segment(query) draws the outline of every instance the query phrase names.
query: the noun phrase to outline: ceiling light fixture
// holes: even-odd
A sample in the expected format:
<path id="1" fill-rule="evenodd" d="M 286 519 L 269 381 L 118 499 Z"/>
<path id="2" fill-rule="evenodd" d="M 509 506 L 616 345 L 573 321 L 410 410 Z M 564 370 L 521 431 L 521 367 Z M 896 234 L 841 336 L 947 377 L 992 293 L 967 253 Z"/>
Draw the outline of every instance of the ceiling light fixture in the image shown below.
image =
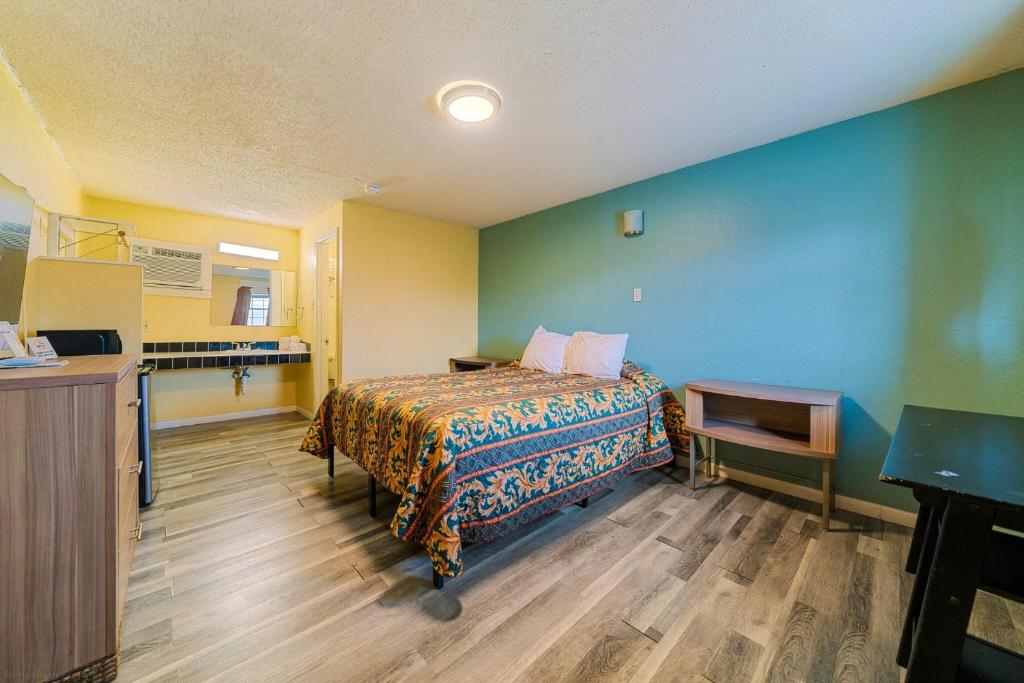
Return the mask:
<path id="1" fill-rule="evenodd" d="M 445 86 L 438 94 L 438 101 L 441 109 L 456 120 L 466 123 L 479 123 L 490 119 L 497 115 L 501 107 L 501 97 L 495 89 L 483 83 L 468 81 L 459 81 Z"/>

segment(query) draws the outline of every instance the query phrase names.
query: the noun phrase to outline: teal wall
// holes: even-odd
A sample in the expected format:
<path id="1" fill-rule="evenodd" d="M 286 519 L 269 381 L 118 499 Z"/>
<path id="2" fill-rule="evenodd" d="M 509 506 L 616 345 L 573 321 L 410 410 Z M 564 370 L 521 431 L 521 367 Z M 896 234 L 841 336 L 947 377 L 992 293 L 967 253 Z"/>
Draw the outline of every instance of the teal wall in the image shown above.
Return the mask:
<path id="1" fill-rule="evenodd" d="M 719 378 L 844 391 L 844 446 L 838 462 L 838 493 L 911 509 L 910 495 L 876 479 L 903 404 L 909 403 L 1024 416 L 1024 69 L 684 169 L 487 228 L 480 237 L 480 353 L 517 358 L 538 323 L 564 333 L 580 330 L 630 333 L 627 356 L 652 370 L 681 395 L 685 382 L 701 378 Z M 718 452 L 730 465 L 808 485 L 821 478 L 814 461 L 723 445 Z M 628 240 L 621 235 L 620 213 L 629 209 L 645 210 L 646 235 Z M 643 302 L 631 302 L 633 287 L 643 287 Z"/>

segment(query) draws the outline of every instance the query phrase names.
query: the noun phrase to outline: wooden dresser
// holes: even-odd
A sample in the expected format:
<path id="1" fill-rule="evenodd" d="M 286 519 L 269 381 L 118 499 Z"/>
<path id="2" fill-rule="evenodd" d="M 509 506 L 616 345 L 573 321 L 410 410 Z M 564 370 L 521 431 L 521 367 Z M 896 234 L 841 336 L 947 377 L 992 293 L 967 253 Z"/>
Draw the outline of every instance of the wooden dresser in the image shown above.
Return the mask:
<path id="1" fill-rule="evenodd" d="M 69 357 L 69 364 L 59 368 L 0 370 L 0 617 L 0 679 L 29 681 L 65 678 L 78 681 L 111 680 L 116 674 L 120 624 L 132 555 L 141 533 L 138 510 L 137 422 L 138 412 L 136 356 L 127 355 Z"/>

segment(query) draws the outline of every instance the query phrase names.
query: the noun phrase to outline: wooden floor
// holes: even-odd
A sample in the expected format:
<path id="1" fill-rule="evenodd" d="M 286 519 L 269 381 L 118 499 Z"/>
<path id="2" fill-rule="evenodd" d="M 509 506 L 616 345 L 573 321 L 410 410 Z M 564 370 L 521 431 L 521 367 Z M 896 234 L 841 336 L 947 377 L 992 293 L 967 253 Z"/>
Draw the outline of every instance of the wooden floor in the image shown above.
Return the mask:
<path id="1" fill-rule="evenodd" d="M 591 501 L 590 508 L 568 507 L 507 539 L 466 549 L 466 573 L 439 592 L 431 588 L 429 563 L 419 548 L 392 539 L 386 527 L 396 501 L 389 493 L 378 495 L 382 515 L 375 522 L 366 515 L 366 474 L 341 457 L 335 481 L 328 481 L 325 463 L 296 451 L 307 422 L 296 414 L 162 431 L 155 436 L 154 455 L 159 491 L 156 505 L 144 513 L 144 535 L 134 561 L 124 622 L 120 681 L 517 680 L 899 681 L 895 648 L 911 581 L 901 570 L 909 539 L 908 529 L 839 512 L 835 532 L 822 533 L 811 504 L 753 488 L 720 483 L 692 493 L 684 483 L 686 470 L 645 472 Z M 984 637 L 1020 651 L 1024 632 L 1024 609 L 981 593 L 973 629 Z"/>

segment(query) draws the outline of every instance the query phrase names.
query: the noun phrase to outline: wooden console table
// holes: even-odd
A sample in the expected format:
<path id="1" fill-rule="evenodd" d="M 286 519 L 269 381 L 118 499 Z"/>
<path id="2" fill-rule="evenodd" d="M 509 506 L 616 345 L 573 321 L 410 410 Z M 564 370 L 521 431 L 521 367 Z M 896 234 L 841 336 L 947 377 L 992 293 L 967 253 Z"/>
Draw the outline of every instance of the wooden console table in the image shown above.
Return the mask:
<path id="1" fill-rule="evenodd" d="M 841 443 L 841 392 L 795 388 L 716 380 L 702 380 L 685 385 L 686 429 L 693 434 L 707 437 L 710 443 L 708 456 L 698 458 L 696 452 L 700 447 L 696 438 L 690 456 L 690 487 L 695 487 L 696 467 L 702 461 L 706 463 L 706 474 L 714 474 L 716 466 L 714 443 L 719 440 L 767 450 L 820 459 L 822 466 L 822 528 L 829 529 L 830 509 L 834 507 L 835 475 L 835 462 Z"/>

